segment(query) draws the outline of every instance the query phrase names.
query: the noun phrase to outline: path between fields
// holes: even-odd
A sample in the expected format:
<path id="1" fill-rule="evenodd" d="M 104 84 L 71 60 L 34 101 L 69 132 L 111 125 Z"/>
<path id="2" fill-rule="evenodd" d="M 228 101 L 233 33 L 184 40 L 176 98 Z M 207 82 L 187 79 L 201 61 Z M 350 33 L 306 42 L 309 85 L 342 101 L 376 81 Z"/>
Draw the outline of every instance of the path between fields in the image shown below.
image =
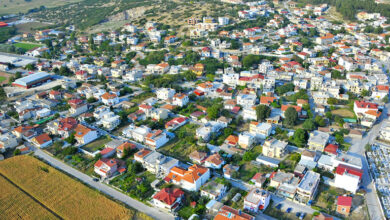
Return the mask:
<path id="1" fill-rule="evenodd" d="M 24 190 L 11 180 L 5 176 L 1 173 L 0 172 L 0 176 L 4 178 L 7 181 L 14 186 L 23 193 L 45 209 L 59 219 L 65 219 L 60 216 L 54 211 L 52 210 L 48 207 L 42 203 L 37 199 L 33 196 Z"/>
<path id="2" fill-rule="evenodd" d="M 39 149 L 35 149 L 35 155 L 47 161 L 50 165 L 71 175 L 83 182 L 87 184 L 91 187 L 96 189 L 103 193 L 107 194 L 113 198 L 122 202 L 138 211 L 146 214 L 155 219 L 159 219 L 168 220 L 174 219 L 173 215 L 163 212 L 155 208 L 146 205 L 130 197 L 125 194 L 114 189 L 102 183 L 93 181 L 92 177 L 89 176 L 67 165 L 61 161 L 49 155 L 43 151 Z"/>

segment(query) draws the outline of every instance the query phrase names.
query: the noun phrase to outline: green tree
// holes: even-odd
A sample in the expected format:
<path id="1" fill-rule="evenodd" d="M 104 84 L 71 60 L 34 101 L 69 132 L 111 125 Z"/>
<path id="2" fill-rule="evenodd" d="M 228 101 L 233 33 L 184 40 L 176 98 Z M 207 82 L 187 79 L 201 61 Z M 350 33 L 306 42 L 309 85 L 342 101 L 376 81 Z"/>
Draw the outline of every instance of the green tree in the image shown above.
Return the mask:
<path id="1" fill-rule="evenodd" d="M 305 130 L 312 131 L 316 129 L 317 128 L 316 124 L 313 119 L 306 119 L 303 124 L 302 126 Z"/>
<path id="2" fill-rule="evenodd" d="M 13 153 L 14 156 L 18 155 L 22 154 L 21 153 L 20 149 L 15 149 Z"/>
<path id="3" fill-rule="evenodd" d="M 371 95 L 370 94 L 370 92 L 368 90 L 364 89 L 362 90 L 360 95 L 364 97 Z"/>
<path id="4" fill-rule="evenodd" d="M 258 121 L 263 121 L 270 116 L 271 110 L 269 106 L 263 105 L 259 105 L 257 106 L 256 107 L 256 113 Z"/>
<path id="5" fill-rule="evenodd" d="M 315 120 L 315 123 L 320 127 L 324 127 L 326 125 L 325 121 L 321 116 L 317 115 L 314 120 Z"/>
<path id="6" fill-rule="evenodd" d="M 285 118 L 283 122 L 285 125 L 290 126 L 294 126 L 296 123 L 298 119 L 298 114 L 295 108 L 291 107 L 287 108 L 287 109 L 284 114 Z"/>
<path id="7" fill-rule="evenodd" d="M 245 68 L 249 68 L 256 64 L 258 64 L 260 61 L 260 56 L 251 54 L 246 56 L 245 56 L 242 61 L 243 65 Z"/>
<path id="8" fill-rule="evenodd" d="M 289 141 L 296 145 L 298 147 L 304 147 L 306 145 L 308 137 L 307 132 L 304 130 L 299 128 L 295 131 L 293 136 L 289 138 Z"/>
<path id="9" fill-rule="evenodd" d="M 220 104 L 216 104 L 218 105 L 214 105 L 208 108 L 207 107 L 207 111 L 208 117 L 212 120 L 216 119 L 219 115 L 220 109 L 221 111 L 222 105 Z"/>

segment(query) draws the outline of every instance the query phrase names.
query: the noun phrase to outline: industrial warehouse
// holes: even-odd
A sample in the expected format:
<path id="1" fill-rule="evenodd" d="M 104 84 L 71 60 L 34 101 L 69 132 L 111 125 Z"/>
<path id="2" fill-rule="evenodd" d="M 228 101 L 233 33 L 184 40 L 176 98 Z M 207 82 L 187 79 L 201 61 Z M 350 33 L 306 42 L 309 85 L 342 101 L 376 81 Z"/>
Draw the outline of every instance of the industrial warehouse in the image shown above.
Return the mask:
<path id="1" fill-rule="evenodd" d="M 39 72 L 32 74 L 22 78 L 17 79 L 12 85 L 15 86 L 25 88 L 27 89 L 33 87 L 37 86 L 52 79 L 52 76 L 49 74 L 45 72 Z"/>

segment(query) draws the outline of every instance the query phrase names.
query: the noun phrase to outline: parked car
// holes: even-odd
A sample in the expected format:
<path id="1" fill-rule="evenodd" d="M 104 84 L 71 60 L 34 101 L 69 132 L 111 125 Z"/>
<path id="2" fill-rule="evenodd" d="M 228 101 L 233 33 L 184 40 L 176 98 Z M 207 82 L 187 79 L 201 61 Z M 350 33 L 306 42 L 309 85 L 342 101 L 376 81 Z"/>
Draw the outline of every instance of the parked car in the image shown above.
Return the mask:
<path id="1" fill-rule="evenodd" d="M 298 217 L 299 218 L 301 214 L 302 213 L 298 212 L 296 213 L 296 217 Z"/>
<path id="2" fill-rule="evenodd" d="M 98 182 L 100 180 L 97 178 L 93 178 L 93 181 Z"/>
<path id="3" fill-rule="evenodd" d="M 276 209 L 280 210 L 282 206 L 282 204 L 278 204 L 276 207 Z"/>
<path id="4" fill-rule="evenodd" d="M 290 206 L 289 208 L 287 208 L 286 212 L 289 213 L 293 210 L 292 209 Z"/>
<path id="5" fill-rule="evenodd" d="M 305 217 L 306 213 L 301 213 L 300 217 L 298 218 L 301 220 Z"/>

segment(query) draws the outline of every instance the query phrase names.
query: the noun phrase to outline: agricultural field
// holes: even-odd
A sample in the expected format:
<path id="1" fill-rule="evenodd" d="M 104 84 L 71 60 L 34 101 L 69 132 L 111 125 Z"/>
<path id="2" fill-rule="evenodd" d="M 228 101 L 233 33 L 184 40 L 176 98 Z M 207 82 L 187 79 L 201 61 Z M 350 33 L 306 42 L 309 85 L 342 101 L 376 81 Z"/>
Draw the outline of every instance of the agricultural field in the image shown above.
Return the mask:
<path id="1" fill-rule="evenodd" d="M 24 219 L 59 219 L 51 213 L 44 207 L 15 186 L 8 182 L 4 177 L 0 176 L 0 194 L 2 195 L 0 198 L 0 219 L 15 219 L 19 218 Z"/>
<path id="2" fill-rule="evenodd" d="M 87 219 L 130 219 L 134 217 L 144 219 L 142 212 L 137 215 L 136 211 L 126 208 L 95 191 L 55 169 L 33 157 L 29 156 L 17 156 L 0 162 L 0 173 L 6 177 L 16 185 L 25 191 L 52 211 L 57 215 L 65 219 L 78 219 L 82 216 Z M 17 213 L 16 208 L 13 212 Z"/>
<path id="3" fill-rule="evenodd" d="M 0 0 L 0 15 L 3 15 L 15 13 L 20 13 L 18 12 L 24 13 L 31 9 L 35 8 L 39 8 L 40 6 L 44 6 L 47 8 L 55 7 L 77 2 L 81 1 L 83 0 L 59 0 L 55 1 L 49 0 L 33 0 L 29 1 L 23 0 L 15 0 L 11 1 L 7 0 Z"/>
<path id="4" fill-rule="evenodd" d="M 41 47 L 43 45 L 38 44 L 28 43 L 15 43 L 14 46 L 18 48 L 20 48 L 26 51 L 27 51 L 37 48 Z"/>

